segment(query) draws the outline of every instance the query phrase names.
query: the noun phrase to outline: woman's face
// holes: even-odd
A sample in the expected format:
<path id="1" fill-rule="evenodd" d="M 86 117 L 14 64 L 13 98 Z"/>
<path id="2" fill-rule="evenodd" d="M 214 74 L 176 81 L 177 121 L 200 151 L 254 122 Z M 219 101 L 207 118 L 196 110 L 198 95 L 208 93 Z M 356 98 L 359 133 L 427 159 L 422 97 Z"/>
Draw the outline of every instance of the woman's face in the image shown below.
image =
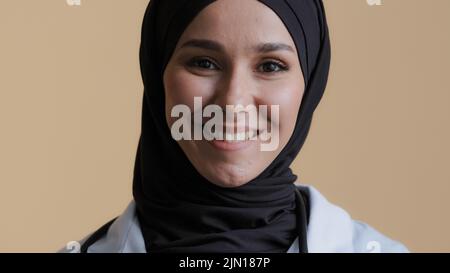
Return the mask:
<path id="1" fill-rule="evenodd" d="M 288 31 L 278 16 L 268 7 L 257 1 L 228 0 L 214 2 L 201 11 L 191 23 L 180 38 L 172 56 L 164 72 L 166 119 L 170 129 L 178 118 L 170 115 L 175 105 L 186 105 L 194 112 L 194 97 L 202 97 L 202 108 L 212 104 L 218 105 L 225 111 L 227 105 L 255 106 L 258 110 L 261 105 L 266 105 L 270 111 L 265 115 L 258 115 L 258 122 L 269 124 L 266 128 L 259 127 L 257 131 L 244 125 L 238 117 L 244 117 L 248 126 L 249 120 L 245 109 L 234 116 L 234 124 L 231 125 L 236 132 L 259 133 L 272 128 L 270 135 L 278 138 L 278 144 L 275 149 L 268 151 L 261 151 L 262 140 L 258 136 L 255 140 L 221 141 L 208 141 L 203 136 L 201 140 L 179 140 L 179 145 L 198 172 L 211 182 L 222 187 L 236 187 L 244 184 L 256 177 L 276 158 L 288 141 L 293 132 L 304 89 L 304 80 L 295 45 Z M 270 110 L 272 105 L 279 105 L 279 118 Z M 224 113 L 223 130 L 227 130 L 227 125 Z M 202 118 L 202 124 L 211 118 Z"/>

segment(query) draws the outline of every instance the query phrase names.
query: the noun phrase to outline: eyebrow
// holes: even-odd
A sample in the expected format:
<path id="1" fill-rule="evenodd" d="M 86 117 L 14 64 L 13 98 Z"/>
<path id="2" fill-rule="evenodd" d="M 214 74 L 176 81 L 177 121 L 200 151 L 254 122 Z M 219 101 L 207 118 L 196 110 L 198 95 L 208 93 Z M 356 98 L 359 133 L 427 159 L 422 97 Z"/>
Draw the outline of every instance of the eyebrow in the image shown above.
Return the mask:
<path id="1" fill-rule="evenodd" d="M 187 47 L 193 47 L 205 49 L 215 51 L 221 52 L 225 52 L 225 48 L 221 44 L 217 42 L 212 40 L 202 39 L 192 39 L 182 44 L 180 48 Z M 282 50 L 289 51 L 295 54 L 295 50 L 289 45 L 282 43 L 262 43 L 253 47 L 252 49 L 257 52 L 261 53 L 265 53 Z"/>

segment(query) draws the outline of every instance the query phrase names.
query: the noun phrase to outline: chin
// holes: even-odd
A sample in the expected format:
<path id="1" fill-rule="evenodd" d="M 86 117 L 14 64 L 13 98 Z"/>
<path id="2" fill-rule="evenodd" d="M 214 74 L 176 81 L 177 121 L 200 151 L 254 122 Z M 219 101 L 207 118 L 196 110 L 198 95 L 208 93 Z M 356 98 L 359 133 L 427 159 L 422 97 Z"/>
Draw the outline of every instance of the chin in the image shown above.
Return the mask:
<path id="1" fill-rule="evenodd" d="M 221 180 L 211 181 L 210 179 L 210 182 L 220 187 L 227 188 L 236 188 L 243 185 L 247 183 L 249 181 L 227 181 Z"/>
<path id="2" fill-rule="evenodd" d="M 243 168 L 239 166 L 224 166 L 222 167 L 210 168 L 207 174 L 202 174 L 212 183 L 218 186 L 226 188 L 233 188 L 241 186 L 249 182 L 252 178 L 247 171 Z"/>

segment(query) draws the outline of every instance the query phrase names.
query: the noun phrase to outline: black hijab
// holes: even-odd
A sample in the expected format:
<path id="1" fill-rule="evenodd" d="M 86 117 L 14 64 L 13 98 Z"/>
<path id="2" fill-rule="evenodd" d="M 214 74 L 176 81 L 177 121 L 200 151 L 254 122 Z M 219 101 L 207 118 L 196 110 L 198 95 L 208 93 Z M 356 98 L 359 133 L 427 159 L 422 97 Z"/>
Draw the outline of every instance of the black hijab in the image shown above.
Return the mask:
<path id="1" fill-rule="evenodd" d="M 141 71 L 144 87 L 141 134 L 136 156 L 133 185 L 133 194 L 137 207 L 137 213 L 147 252 L 286 252 L 296 237 L 296 217 L 295 182 L 297 178 L 292 172 L 289 166 L 299 152 L 308 134 L 314 112 L 324 92 L 326 86 L 330 62 L 330 47 L 327 24 L 322 0 L 258 0 L 274 11 L 281 19 L 290 33 L 296 45 L 305 81 L 305 90 L 297 118 L 295 129 L 287 144 L 273 162 L 256 178 L 237 188 L 223 188 L 208 181 L 195 169 L 171 134 L 165 119 L 164 89 L 162 75 L 182 33 L 197 14 L 204 8 L 216 0 L 151 0 L 147 8 L 143 21 L 140 52 Z"/>

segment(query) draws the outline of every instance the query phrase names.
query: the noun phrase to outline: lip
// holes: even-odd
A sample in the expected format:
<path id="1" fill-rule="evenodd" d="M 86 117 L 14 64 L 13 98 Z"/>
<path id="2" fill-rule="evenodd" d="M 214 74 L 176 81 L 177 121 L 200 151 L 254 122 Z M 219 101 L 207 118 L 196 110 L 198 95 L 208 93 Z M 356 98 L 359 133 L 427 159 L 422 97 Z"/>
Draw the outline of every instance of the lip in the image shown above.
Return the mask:
<path id="1" fill-rule="evenodd" d="M 214 140 L 210 140 L 212 141 L 206 141 L 209 143 L 214 147 L 220 150 L 227 151 L 235 151 L 242 150 L 249 147 L 252 143 L 252 141 L 250 140 L 236 141 Z"/>
<path id="2" fill-rule="evenodd" d="M 206 141 L 209 143 L 215 148 L 222 151 L 237 151 L 245 149 L 252 145 L 255 140 L 250 139 L 240 140 L 234 140 L 230 141 L 225 140 L 221 140 L 213 139 L 215 140 Z M 256 135 L 256 139 L 259 135 L 259 131 Z"/>

